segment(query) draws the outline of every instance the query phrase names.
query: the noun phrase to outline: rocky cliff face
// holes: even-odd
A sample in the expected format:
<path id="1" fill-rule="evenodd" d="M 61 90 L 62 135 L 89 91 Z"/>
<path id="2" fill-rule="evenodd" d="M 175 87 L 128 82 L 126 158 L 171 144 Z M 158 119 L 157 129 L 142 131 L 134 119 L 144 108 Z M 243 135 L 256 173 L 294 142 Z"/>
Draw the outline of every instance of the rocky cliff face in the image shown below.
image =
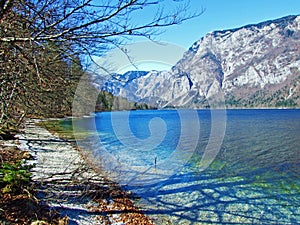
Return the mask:
<path id="1" fill-rule="evenodd" d="M 186 52 L 181 60 L 174 65 L 171 71 L 165 71 L 161 72 L 153 71 L 135 74 L 134 79 L 129 79 L 123 82 L 113 79 L 106 82 L 104 89 L 116 95 L 120 95 L 134 101 L 142 101 L 160 106 L 180 106 L 200 108 L 208 105 L 208 99 L 216 98 L 222 93 L 225 97 L 227 107 L 291 107 L 300 106 L 300 16 L 289 16 L 277 20 L 269 21 L 254 25 L 249 25 L 236 29 L 211 32 L 197 42 Z"/>

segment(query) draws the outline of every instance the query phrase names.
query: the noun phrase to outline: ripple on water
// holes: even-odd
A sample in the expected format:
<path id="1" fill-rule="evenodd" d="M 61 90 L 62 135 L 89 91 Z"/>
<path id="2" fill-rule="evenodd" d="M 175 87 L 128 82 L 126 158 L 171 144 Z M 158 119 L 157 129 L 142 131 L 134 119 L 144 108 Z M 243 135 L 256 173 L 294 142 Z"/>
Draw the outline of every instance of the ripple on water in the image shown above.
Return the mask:
<path id="1" fill-rule="evenodd" d="M 227 123 L 226 134 L 218 156 L 206 171 L 199 173 L 201 157 L 210 135 L 210 111 L 200 110 L 198 115 L 201 120 L 201 130 L 198 148 L 199 154 L 195 154 L 187 166 L 166 181 L 148 186 L 134 187 L 133 191 L 141 196 L 140 204 L 149 214 L 157 224 L 205 224 L 218 223 L 295 224 L 300 222 L 300 211 L 299 207 L 300 197 L 300 156 L 299 152 L 300 140 L 300 110 L 227 110 Z M 102 120 L 102 128 L 106 128 L 104 136 L 109 135 L 102 143 L 111 154 L 118 154 L 119 159 L 126 163 L 152 165 L 154 156 L 141 149 L 134 152 L 129 148 L 123 147 L 113 134 L 113 130 L 109 130 Z M 148 131 L 144 134 L 136 135 L 146 137 L 149 133 L 147 115 L 158 117 L 162 112 L 168 126 L 178 122 L 178 115 L 173 117 L 175 110 L 171 112 L 157 110 L 150 113 L 134 111 L 133 127 L 137 127 L 136 131 L 142 132 Z M 170 129 L 171 133 L 167 135 L 164 144 L 153 151 L 157 157 L 166 158 L 172 151 L 172 147 L 177 145 L 175 136 L 180 136 L 180 129 Z M 146 124 L 143 129 L 140 129 L 142 124 Z M 140 147 L 133 143 L 135 147 Z M 110 119 L 106 120 L 108 124 Z"/>

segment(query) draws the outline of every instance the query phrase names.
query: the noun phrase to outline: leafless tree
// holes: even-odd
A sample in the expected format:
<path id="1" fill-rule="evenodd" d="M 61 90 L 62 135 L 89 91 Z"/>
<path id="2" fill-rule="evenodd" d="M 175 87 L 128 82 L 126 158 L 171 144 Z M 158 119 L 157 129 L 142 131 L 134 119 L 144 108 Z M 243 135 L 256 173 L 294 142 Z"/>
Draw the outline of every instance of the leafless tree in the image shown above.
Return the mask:
<path id="1" fill-rule="evenodd" d="M 83 72 L 81 67 L 82 61 L 86 56 L 101 55 L 111 48 L 119 47 L 129 39 L 136 36 L 151 39 L 162 32 L 162 28 L 177 24 L 200 15 L 203 11 L 190 14 L 186 13 L 189 7 L 189 3 L 168 3 L 163 0 L 0 0 L 0 92 L 0 111 L 0 134 L 18 127 L 23 117 L 29 114 L 35 114 L 46 115 L 44 110 L 48 108 L 49 114 L 65 114 L 70 108 L 70 104 L 76 83 Z M 149 11 L 153 12 L 150 18 Z M 75 67 L 77 72 L 72 73 Z"/>

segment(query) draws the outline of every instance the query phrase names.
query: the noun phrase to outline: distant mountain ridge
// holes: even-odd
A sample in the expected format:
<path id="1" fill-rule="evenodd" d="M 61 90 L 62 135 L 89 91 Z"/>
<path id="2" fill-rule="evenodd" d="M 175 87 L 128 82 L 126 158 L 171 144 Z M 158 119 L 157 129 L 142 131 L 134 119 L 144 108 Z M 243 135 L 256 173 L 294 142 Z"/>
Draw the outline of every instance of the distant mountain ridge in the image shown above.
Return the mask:
<path id="1" fill-rule="evenodd" d="M 266 21 L 258 24 L 247 25 L 240 28 L 211 32 L 193 44 L 180 60 L 174 65 L 170 71 L 128 72 L 123 75 L 119 75 L 119 79 L 111 78 L 104 84 L 103 89 L 115 95 L 125 97 L 130 101 L 143 102 L 160 107 L 166 107 L 170 106 L 200 108 L 209 107 L 208 99 L 217 98 L 221 92 L 224 96 L 227 107 L 246 107 L 300 107 L 300 16 L 288 16 L 279 19 Z"/>

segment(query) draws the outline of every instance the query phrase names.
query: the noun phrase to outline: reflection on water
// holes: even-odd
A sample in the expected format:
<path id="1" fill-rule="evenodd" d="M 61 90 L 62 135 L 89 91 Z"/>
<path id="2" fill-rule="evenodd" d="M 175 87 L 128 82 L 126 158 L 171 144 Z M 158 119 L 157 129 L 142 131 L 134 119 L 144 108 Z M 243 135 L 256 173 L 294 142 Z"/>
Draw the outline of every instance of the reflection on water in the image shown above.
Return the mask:
<path id="1" fill-rule="evenodd" d="M 199 172 L 199 162 L 210 135 L 210 111 L 200 110 L 198 112 L 201 126 L 198 146 L 196 152 L 188 163 L 182 169 L 165 181 L 153 184 L 143 184 L 139 187 L 129 185 L 125 188 L 132 190 L 138 195 L 137 202 L 157 224 L 187 224 L 224 223 L 295 224 L 300 222 L 300 114 L 300 110 L 227 110 L 227 119 L 226 134 L 220 152 L 211 166 L 203 172 Z M 175 111 L 140 111 L 134 113 L 130 126 L 134 133 L 141 138 L 146 138 L 150 135 L 148 125 L 153 115 L 160 116 L 165 122 L 168 129 L 163 142 L 151 151 L 145 151 L 145 146 L 136 145 L 130 149 L 122 145 L 114 134 L 111 124 L 109 113 L 103 114 L 96 119 L 97 126 L 102 144 L 111 152 L 127 163 L 132 163 L 148 165 L 153 165 L 153 160 L 156 156 L 160 160 L 165 159 L 173 151 L 180 134 L 180 127 L 175 123 L 179 118 Z"/>

